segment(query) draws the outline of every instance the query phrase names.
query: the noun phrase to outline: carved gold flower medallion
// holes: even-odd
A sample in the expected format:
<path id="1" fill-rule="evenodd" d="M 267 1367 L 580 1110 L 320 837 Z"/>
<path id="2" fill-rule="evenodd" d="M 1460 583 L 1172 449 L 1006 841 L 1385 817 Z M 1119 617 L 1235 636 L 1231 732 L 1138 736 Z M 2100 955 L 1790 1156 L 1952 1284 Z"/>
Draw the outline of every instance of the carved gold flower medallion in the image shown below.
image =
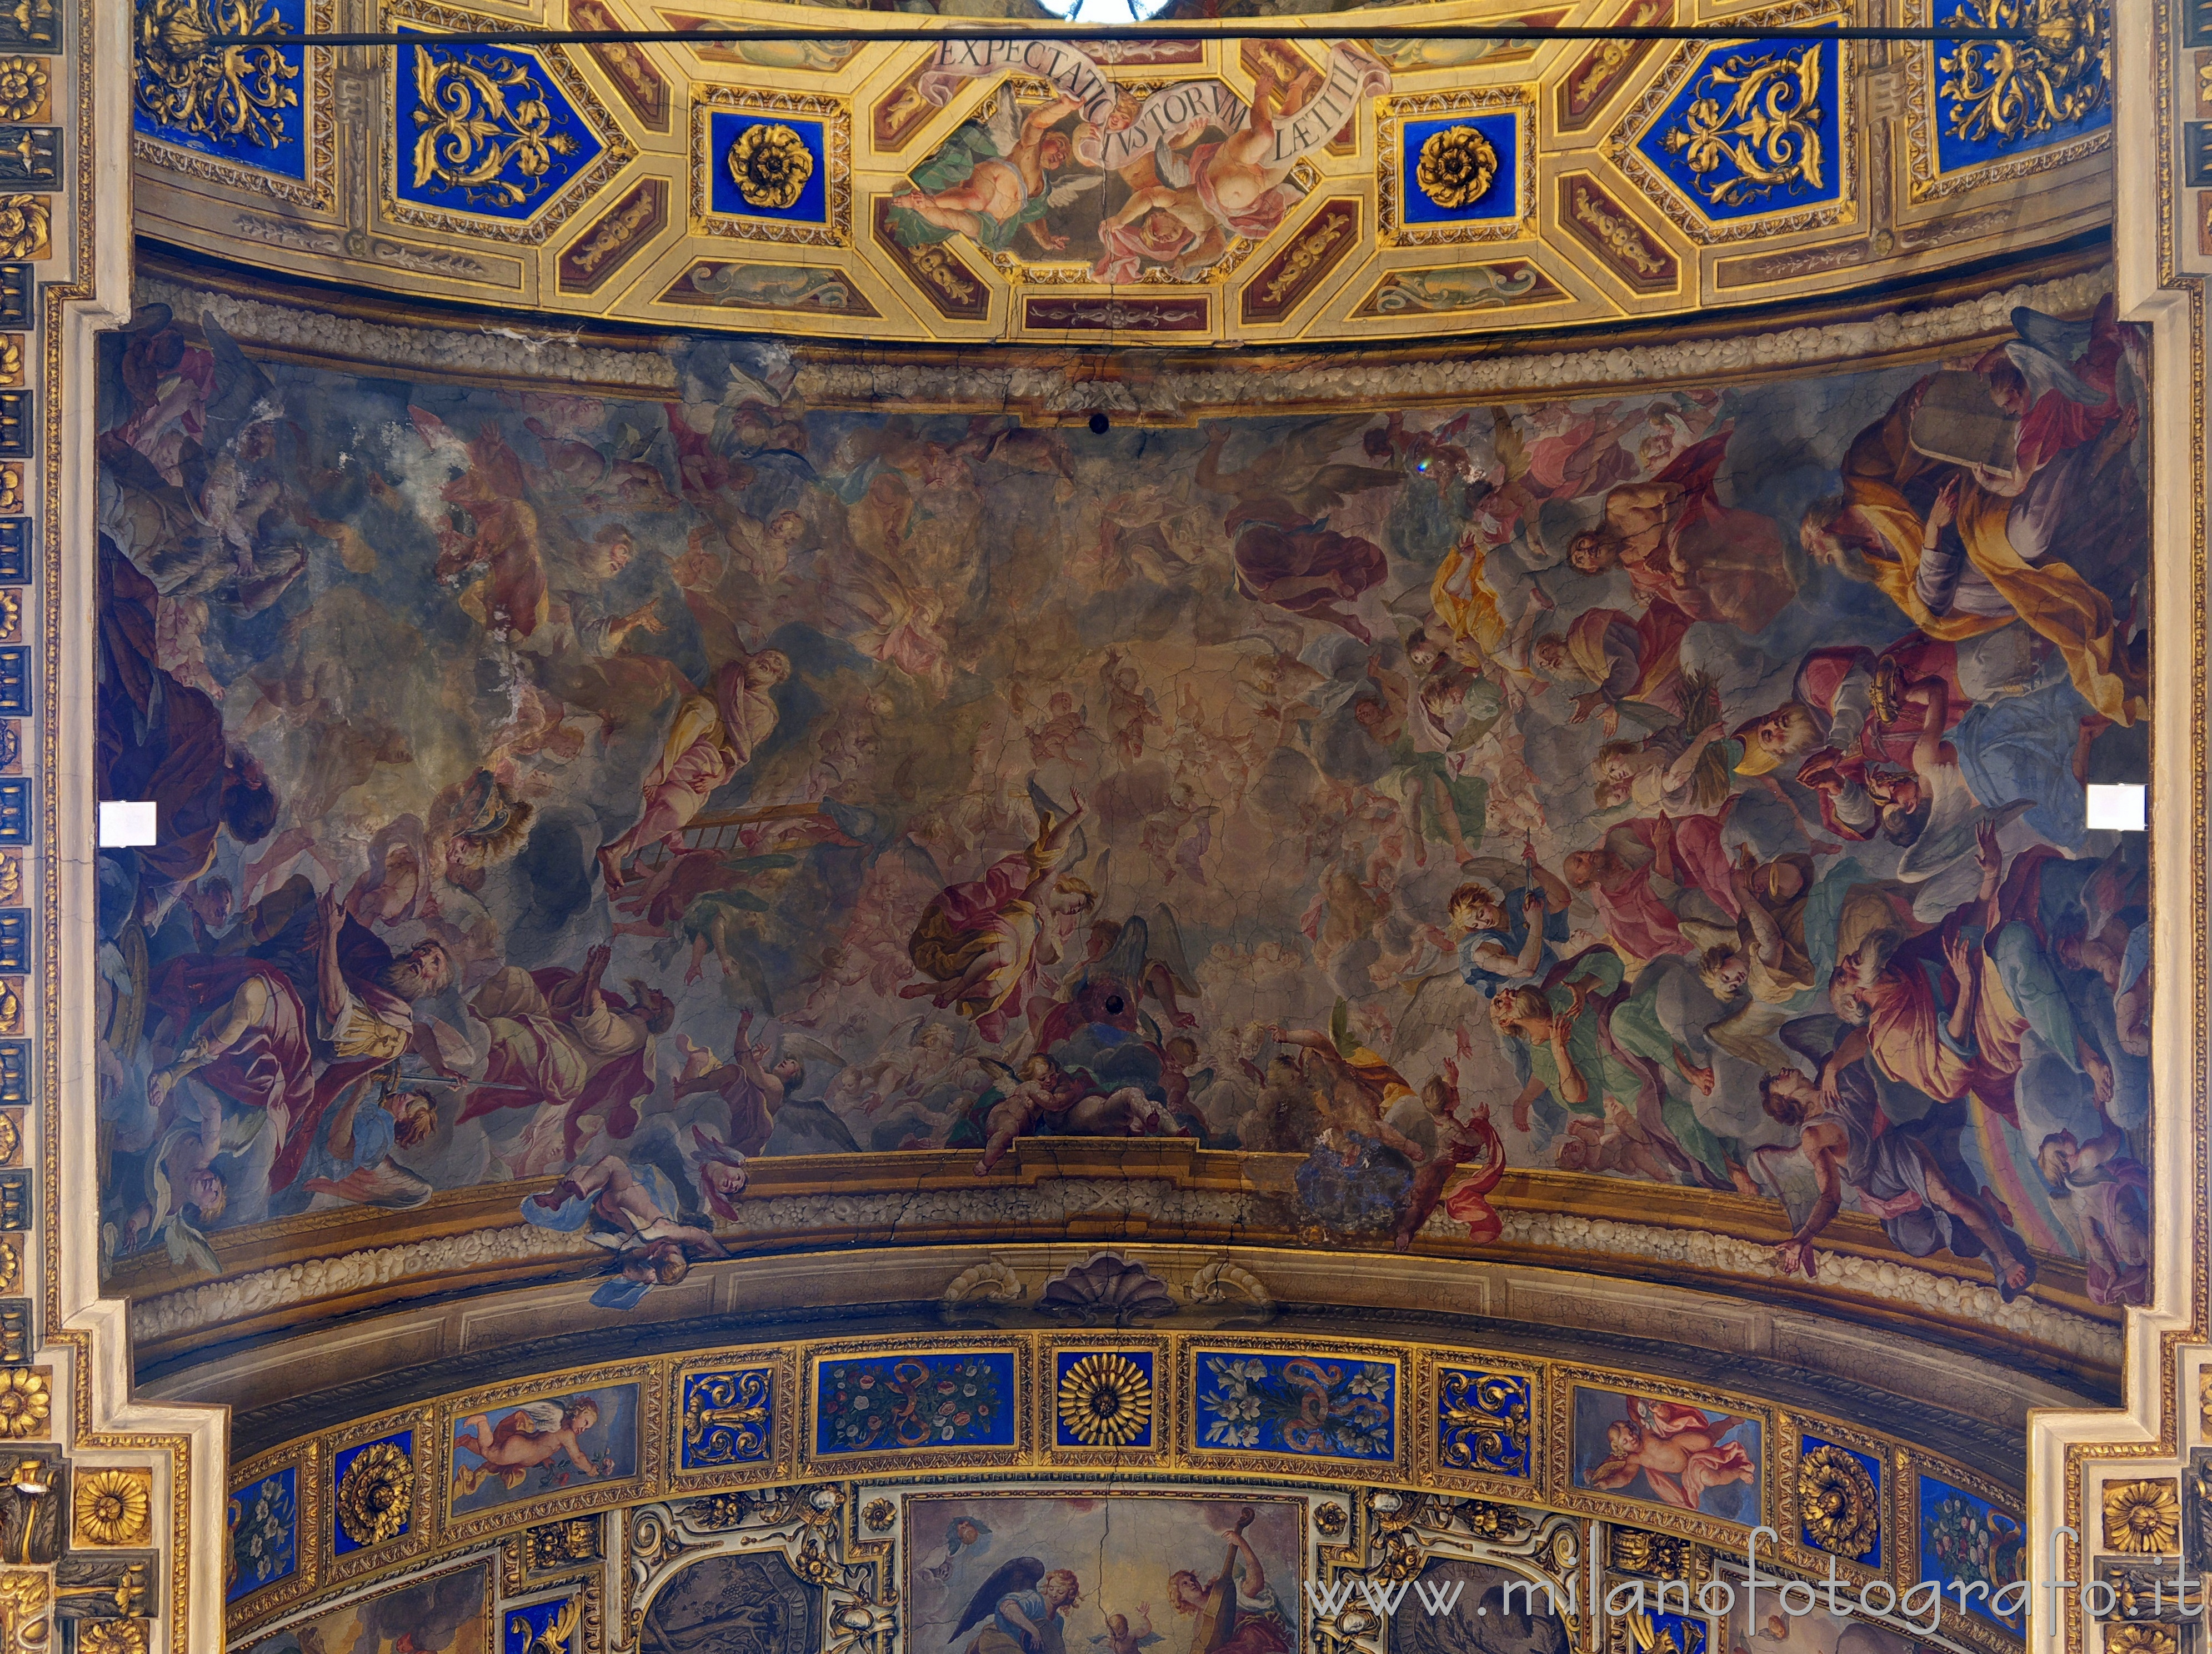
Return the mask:
<path id="1" fill-rule="evenodd" d="M 2105 1626 L 2104 1647 L 2106 1654 L 2177 1654 L 2178 1639 L 2173 1628 L 2152 1622 L 2108 1621 Z"/>
<path id="2" fill-rule="evenodd" d="M 1424 142 L 1416 164 L 1416 183 L 1437 206 L 1452 210 L 1472 204 L 1488 192 L 1499 165 L 1497 151 L 1487 137 L 1472 125 L 1457 125 L 1432 134 Z"/>
<path id="3" fill-rule="evenodd" d="M 150 1472 L 104 1468 L 83 1473 L 76 1479 L 71 1500 L 77 1542 L 100 1545 L 142 1544 L 149 1535 L 151 1508 Z"/>
<path id="4" fill-rule="evenodd" d="M 814 169 L 814 158 L 799 134 L 789 125 L 776 124 L 750 126 L 737 137 L 727 155 L 727 167 L 744 201 L 755 207 L 780 210 L 795 205 Z"/>
<path id="5" fill-rule="evenodd" d="M 78 1654 L 146 1654 L 149 1645 L 150 1621 L 143 1618 L 120 1618 L 117 1619 L 89 1619 L 80 1621 L 76 1645 Z"/>
<path id="6" fill-rule="evenodd" d="M 1152 1385 L 1143 1370 L 1128 1358 L 1110 1352 L 1086 1355 L 1073 1363 L 1060 1376 L 1057 1390 L 1058 1415 L 1065 1431 L 1085 1446 L 1121 1447 L 1146 1432 L 1152 1420 Z"/>
<path id="7" fill-rule="evenodd" d="M 0 58 L 0 120 L 15 123 L 41 119 L 47 107 L 50 81 L 46 69 L 33 58 Z"/>
<path id="8" fill-rule="evenodd" d="M 1814 1544 L 1825 1552 L 1854 1560 L 1865 1556 L 1876 1545 L 1880 1532 L 1879 1498 L 1873 1477 L 1856 1457 L 1839 1447 L 1824 1444 L 1804 1454 L 1799 1464 L 1798 1494 L 1804 1530 Z"/>
<path id="9" fill-rule="evenodd" d="M 47 197 L 25 194 L 0 195 L 0 257 L 12 259 L 42 258 L 51 256 L 51 204 Z"/>
<path id="10" fill-rule="evenodd" d="M 2107 1482 L 2102 1489 L 2103 1547 L 2111 1551 L 2138 1554 L 2172 1553 L 2178 1550 L 2181 1514 L 2177 1483 L 2170 1478 Z"/>
<path id="11" fill-rule="evenodd" d="M 47 1374 L 40 1370 L 16 1367 L 0 1370 L 0 1438 L 16 1439 L 46 1433 L 51 1407 L 51 1396 Z"/>
<path id="12" fill-rule="evenodd" d="M 380 1442 L 367 1447 L 351 1462 L 337 1487 L 336 1499 L 338 1524 L 349 1540 L 364 1548 L 389 1540 L 405 1529 L 416 1475 L 410 1456 L 392 1442 Z"/>

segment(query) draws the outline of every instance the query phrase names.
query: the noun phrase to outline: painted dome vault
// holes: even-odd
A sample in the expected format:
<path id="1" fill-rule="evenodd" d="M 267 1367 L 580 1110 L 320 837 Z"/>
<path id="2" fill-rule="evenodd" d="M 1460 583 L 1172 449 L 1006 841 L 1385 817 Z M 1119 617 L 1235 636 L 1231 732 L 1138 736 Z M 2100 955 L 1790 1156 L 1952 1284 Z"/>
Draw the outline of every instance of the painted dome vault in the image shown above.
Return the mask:
<path id="1" fill-rule="evenodd" d="M 2203 1247 L 2202 299 L 2205 20 L 2132 0 L 1572 0 L 1535 12 L 1469 0 L 1359 7 L 1357 35 L 1297 38 L 1288 7 L 1174 3 L 1146 38 L 1060 38 L 1027 5 L 808 9 L 753 0 L 136 0 L 129 18 L 30 0 L 0 21 L 0 1654 L 2186 1654 L 2212 1546 Z M 1784 38 L 1443 40 L 1430 25 L 1790 30 Z M 1019 24 L 1021 39 L 923 38 L 942 18 Z M 2021 31 L 2007 40 L 1860 38 L 1939 25 Z"/>

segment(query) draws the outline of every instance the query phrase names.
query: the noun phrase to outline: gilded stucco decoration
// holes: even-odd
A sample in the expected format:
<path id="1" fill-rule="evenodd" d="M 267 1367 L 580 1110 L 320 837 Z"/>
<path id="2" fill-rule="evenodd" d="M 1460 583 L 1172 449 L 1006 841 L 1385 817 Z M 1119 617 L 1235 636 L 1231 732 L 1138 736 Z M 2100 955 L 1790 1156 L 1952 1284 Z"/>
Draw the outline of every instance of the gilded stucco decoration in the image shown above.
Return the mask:
<path id="1" fill-rule="evenodd" d="M 581 146 L 574 135 L 553 129 L 559 114 L 530 64 L 500 55 L 476 62 L 423 46 L 414 52 L 416 106 L 411 113 L 417 130 L 411 154 L 411 188 L 425 194 L 451 192 L 489 211 L 520 208 L 546 185 L 556 162 L 578 155 Z"/>
<path id="2" fill-rule="evenodd" d="M 2104 1548 L 2123 1554 L 2175 1554 L 2180 1546 L 2181 1508 L 2179 1483 L 2174 1478 L 2107 1481 L 2102 1491 L 2102 1539 Z"/>
<path id="3" fill-rule="evenodd" d="M 2079 125 L 2107 102 L 2110 9 L 2097 0 L 1967 0 L 1955 15 L 1962 27 L 2031 29 L 2034 38 L 2025 43 L 1966 43 L 1938 58 L 1939 97 L 1947 101 L 1946 131 L 1959 139 L 2011 142 L 2047 137 L 2059 128 Z"/>
<path id="4" fill-rule="evenodd" d="M 1698 192 L 1716 206 L 1732 207 L 1763 203 L 1778 189 L 1785 197 L 1824 189 L 1824 141 L 1820 127 L 1822 65 L 1820 48 L 1808 47 L 1756 60 L 1735 56 L 1709 65 L 1680 125 L 1667 127 L 1662 140 L 1668 152 L 1680 155 L 1692 173 L 1698 175 Z"/>
<path id="5" fill-rule="evenodd" d="M 1061 1429 L 1083 1446 L 1121 1447 L 1149 1432 L 1152 1422 L 1152 1387 L 1148 1371 L 1128 1356 L 1111 1352 L 1085 1354 L 1061 1370 L 1057 1384 L 1056 1408 Z"/>
<path id="6" fill-rule="evenodd" d="M 143 1544 L 150 1536 L 152 1492 L 150 1474 L 138 1469 L 97 1469 L 79 1471 L 70 1495 L 77 1542 L 105 1546 Z"/>
<path id="7" fill-rule="evenodd" d="M 218 143 L 234 142 L 273 149 L 283 141 L 288 120 L 296 121 L 301 68 L 276 45 L 232 46 L 210 52 L 203 45 L 213 34 L 281 38 L 288 30 L 269 0 L 137 0 L 137 106 L 155 125 Z"/>
<path id="8" fill-rule="evenodd" d="M 1824 1444 L 1802 1454 L 1798 1462 L 1797 1485 L 1807 1535 L 1817 1548 L 1856 1561 L 1875 1550 L 1881 1533 L 1881 1494 L 1874 1477 L 1856 1455 L 1832 1444 Z"/>
<path id="9" fill-rule="evenodd" d="M 44 1370 L 21 1366 L 0 1367 L 0 1436 L 11 1440 L 46 1435 L 50 1430 L 52 1405 L 51 1374 Z"/>
<path id="10" fill-rule="evenodd" d="M 783 209 L 795 205 L 815 167 L 813 155 L 798 132 L 785 124 L 768 124 L 746 128 L 731 146 L 726 163 L 744 200 L 754 206 Z"/>
<path id="11" fill-rule="evenodd" d="M 1917 270 L 2069 234 L 2105 210 L 2106 186 L 2081 161 L 2102 138 L 2101 11 L 2083 0 L 2015 0 L 2048 26 L 2033 46 L 1907 56 L 1911 199 L 1867 195 L 1859 179 L 1887 133 L 1855 112 L 1863 50 L 1850 43 L 1698 49 L 1615 40 L 1553 58 L 1524 50 L 1455 52 L 1432 40 L 1361 46 L 1200 40 L 1017 50 L 902 43 L 680 48 L 404 49 L 383 95 L 406 107 L 344 166 L 387 179 L 374 225 L 342 200 L 317 123 L 336 102 L 327 55 L 283 47 L 305 146 L 283 158 L 185 151 L 149 129 L 147 217 L 172 241 L 211 252 L 241 239 L 258 261 L 325 277 L 347 270 L 412 293 L 696 328 L 763 326 L 822 337 L 1285 339 L 1423 336 L 1462 327 L 1474 311 L 1504 331 L 1697 311 L 1744 285 L 1743 272 L 1695 256 L 1697 246 L 1804 234 L 1762 278 L 1802 295 L 1912 258 Z M 470 109 L 442 114 L 412 88 L 432 64 L 467 61 Z M 386 21 L 425 34 L 479 27 L 478 14 L 395 0 Z M 660 10 L 589 0 L 578 27 L 665 27 Z M 682 26 L 781 21 L 748 0 L 708 0 Z M 1413 264 L 1395 250 L 1493 241 L 1505 258 Z M 422 118 L 441 124 L 452 179 L 413 165 Z M 1980 198 L 2023 166 L 2062 175 L 2030 200 Z M 1835 9 L 1796 0 L 1755 21 L 1818 25 Z M 281 223 L 250 204 L 273 189 L 310 210 Z M 1638 0 L 1620 15 L 1644 26 L 1674 17 L 1665 0 Z M 261 0 L 291 28 L 320 0 Z M 1592 1 L 1558 19 L 1586 26 L 1612 15 Z M 762 243 L 761 256 L 731 260 L 719 240 Z"/>
<path id="12" fill-rule="evenodd" d="M 376 1546 L 398 1535 L 407 1525 L 415 1493 L 416 1472 L 410 1456 L 398 1444 L 380 1441 L 362 1450 L 337 1480 L 333 1503 L 339 1531 L 353 1546 L 363 1548 Z"/>

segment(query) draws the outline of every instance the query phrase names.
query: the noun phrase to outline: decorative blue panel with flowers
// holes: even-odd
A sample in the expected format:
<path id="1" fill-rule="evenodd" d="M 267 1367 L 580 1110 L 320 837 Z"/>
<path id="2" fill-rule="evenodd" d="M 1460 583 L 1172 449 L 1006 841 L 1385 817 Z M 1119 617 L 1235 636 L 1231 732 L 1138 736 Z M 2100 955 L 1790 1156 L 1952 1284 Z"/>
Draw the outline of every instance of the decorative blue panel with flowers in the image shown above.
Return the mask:
<path id="1" fill-rule="evenodd" d="M 1530 1475 L 1530 1380 L 1523 1375 L 1492 1373 L 1473 1368 L 1441 1366 L 1437 1369 L 1437 1462 L 1442 1468 L 1522 1478 Z"/>
<path id="2" fill-rule="evenodd" d="M 288 1466 L 233 1493 L 227 1511 L 231 1562 L 225 1602 L 233 1602 L 290 1576 L 296 1569 L 298 1559 L 298 1508 L 296 1469 Z"/>
<path id="3" fill-rule="evenodd" d="M 2025 1635 L 2025 1606 L 2008 1617 L 1991 1611 L 1991 1598 L 2021 1578 L 2026 1534 L 2021 1523 L 1982 1498 L 1924 1474 L 1919 1476 L 1917 1493 L 1918 1570 L 1920 1580 L 1937 1582 L 1948 1594 L 1956 1595 L 1952 1581 L 1964 1581 L 1968 1609 L 1977 1617 L 2017 1637 Z M 1986 1595 L 1972 1590 L 1977 1584 L 1988 1587 Z"/>
<path id="4" fill-rule="evenodd" d="M 556 77 L 534 52 L 512 47 L 399 47 L 399 71 L 396 77 L 395 192 L 402 201 L 518 222 L 528 220 L 600 155 L 604 143 L 566 96 Z"/>
<path id="5" fill-rule="evenodd" d="M 1747 220 L 1838 200 L 1842 189 L 1840 48 L 1837 43 L 1771 42 L 1755 45 L 1722 45 L 1707 49 L 1674 95 L 1636 143 L 1639 154 L 1669 180 L 1707 219 L 1718 222 Z"/>
<path id="6" fill-rule="evenodd" d="M 580 1644 L 581 1602 L 578 1598 L 566 1597 L 507 1609 L 502 1631 L 501 1654 L 529 1654 L 543 1644 L 562 1654 L 573 1654 Z"/>
<path id="7" fill-rule="evenodd" d="M 133 119 L 135 131 L 155 140 L 205 154 L 241 167 L 301 179 L 307 175 L 307 77 L 305 46 L 254 46 L 189 56 L 149 52 L 143 45 L 135 65 Z M 208 20 L 217 33 L 268 36 L 271 40 L 307 33 L 307 0 L 208 0 Z"/>
<path id="8" fill-rule="evenodd" d="M 1200 1448 L 1357 1460 L 1395 1459 L 1397 1365 L 1393 1361 L 1200 1349 L 1194 1353 L 1195 1444 Z"/>
<path id="9" fill-rule="evenodd" d="M 708 155 L 712 173 L 708 205 L 718 214 L 811 223 L 827 222 L 829 167 L 824 124 L 819 119 L 718 111 L 710 117 Z"/>
<path id="10" fill-rule="evenodd" d="M 761 1366 L 718 1371 L 686 1373 L 683 1379 L 680 1468 L 688 1470 L 766 1462 L 770 1456 L 775 1433 L 773 1369 Z"/>
<path id="11" fill-rule="evenodd" d="M 1948 173 L 2069 142 L 2110 127 L 2112 106 L 2103 61 L 2108 11 L 2096 3 L 2066 9 L 2033 7 L 2029 0 L 1967 0 L 1942 21 L 1966 29 L 2051 27 L 2052 32 L 2018 42 L 1962 42 L 1946 50 L 1934 43 L 1920 48 L 1932 58 L 1937 167 Z"/>
<path id="12" fill-rule="evenodd" d="M 1796 1481 L 1801 1543 L 1813 1549 L 1879 1568 L 1883 1560 L 1882 1516 L 1885 1506 L 1883 1466 L 1876 1457 L 1808 1433 L 1800 1437 Z"/>
<path id="13" fill-rule="evenodd" d="M 1016 1441 L 1016 1389 L 1013 1354 L 1006 1351 L 822 1360 L 816 1372 L 814 1450 L 817 1455 L 1013 1446 Z"/>
<path id="14" fill-rule="evenodd" d="M 1402 219 L 1408 225 L 1513 219 L 1521 215 L 1519 155 L 1522 142 L 1518 113 L 1504 111 L 1460 114 L 1405 123 L 1401 130 Z"/>

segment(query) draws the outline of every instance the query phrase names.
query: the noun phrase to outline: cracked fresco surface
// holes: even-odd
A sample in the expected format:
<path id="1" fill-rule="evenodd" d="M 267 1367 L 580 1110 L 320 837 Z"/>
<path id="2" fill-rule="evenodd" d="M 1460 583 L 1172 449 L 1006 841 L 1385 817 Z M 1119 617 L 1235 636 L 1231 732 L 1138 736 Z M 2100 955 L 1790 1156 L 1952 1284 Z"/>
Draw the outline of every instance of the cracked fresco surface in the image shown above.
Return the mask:
<path id="1" fill-rule="evenodd" d="M 599 1238 L 617 1308 L 721 1250 L 762 1157 L 963 1150 L 983 1177 L 1024 1137 L 1158 1137 L 1292 1158 L 1280 1183 L 1310 1229 L 1329 1237 L 1498 1236 L 1489 1196 L 1508 1168 L 1663 1183 L 1783 1207 L 1793 1268 L 1838 1210 L 1875 1218 L 1899 1252 L 1990 1258 L 2008 1297 L 2046 1255 L 2078 1258 L 2100 1302 L 2141 1302 L 2147 1286 L 2148 919 L 2142 841 L 2087 829 L 2085 783 L 2143 780 L 2147 544 L 2136 338 L 2109 320 L 2018 313 L 2009 344 L 1942 363 L 1577 402 L 1226 420 L 1190 429 L 1036 430 L 1000 417 L 821 411 L 797 403 L 787 360 L 731 341 L 679 347 L 684 397 L 665 404 L 352 375 L 266 361 L 155 308 L 106 343 L 100 423 L 100 796 L 156 801 L 161 842 L 100 856 L 103 1224 L 110 1262 L 150 1251 L 211 1271 L 221 1232 L 351 1205 L 373 1226 L 442 1192 L 516 1182 L 523 1220 Z"/>

